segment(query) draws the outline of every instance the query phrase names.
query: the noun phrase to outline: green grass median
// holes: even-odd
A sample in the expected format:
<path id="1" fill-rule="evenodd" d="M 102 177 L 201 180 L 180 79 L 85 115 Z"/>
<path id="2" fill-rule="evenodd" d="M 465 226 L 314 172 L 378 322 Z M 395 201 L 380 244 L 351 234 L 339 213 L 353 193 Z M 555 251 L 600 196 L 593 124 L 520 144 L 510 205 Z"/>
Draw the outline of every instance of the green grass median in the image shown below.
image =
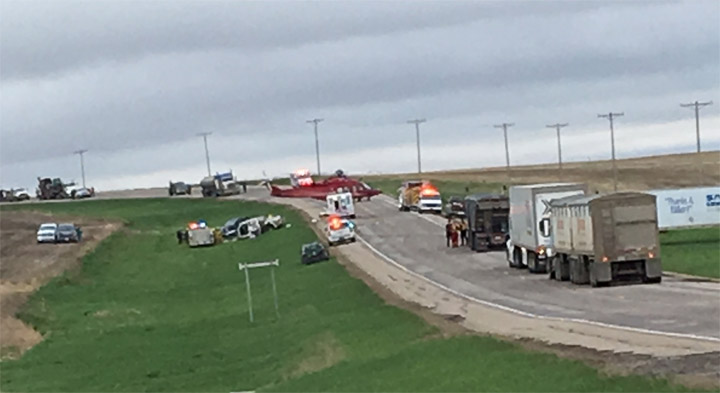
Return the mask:
<path id="1" fill-rule="evenodd" d="M 299 260 L 300 245 L 317 237 L 296 212 L 278 206 L 247 202 L 176 199 L 147 199 L 16 206 L 11 209 L 33 209 L 64 214 L 124 219 L 126 227 L 112 235 L 84 258 L 81 270 L 67 272 L 36 292 L 21 313 L 21 318 L 44 334 L 45 340 L 17 360 L 0 362 L 1 391 L 50 392 L 137 392 L 141 391 L 222 392 L 254 390 L 283 391 L 669 391 L 681 389 L 662 380 L 639 377 L 608 377 L 581 363 L 523 349 L 517 345 L 481 336 L 439 337 L 437 329 L 410 312 L 386 304 L 361 281 L 352 277 L 334 260 L 304 267 Z M 255 239 L 196 249 L 177 244 L 174 233 L 189 221 L 204 218 L 212 225 L 221 225 L 227 218 L 239 215 L 251 216 L 270 213 L 283 215 L 292 226 L 267 233 Z M 244 279 L 236 264 L 277 259 L 282 263 L 276 274 L 281 318 L 275 317 L 269 272 L 251 271 L 255 318 L 254 325 L 248 321 Z"/>
<path id="2" fill-rule="evenodd" d="M 720 278 L 720 227 L 702 228 L 672 230 L 660 234 L 661 246 L 661 257 L 664 270 L 674 272 L 713 278 Z"/>

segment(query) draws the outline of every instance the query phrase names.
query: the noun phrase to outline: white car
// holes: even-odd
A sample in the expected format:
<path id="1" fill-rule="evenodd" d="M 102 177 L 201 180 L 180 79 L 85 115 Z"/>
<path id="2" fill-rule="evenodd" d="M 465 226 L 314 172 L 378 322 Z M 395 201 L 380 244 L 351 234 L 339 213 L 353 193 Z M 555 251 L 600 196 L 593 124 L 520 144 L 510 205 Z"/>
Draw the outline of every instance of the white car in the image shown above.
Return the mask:
<path id="1" fill-rule="evenodd" d="M 37 243 L 55 243 L 56 241 L 57 223 L 43 223 L 39 228 L 37 232 Z"/>
<path id="2" fill-rule="evenodd" d="M 351 242 L 355 242 L 355 225 L 353 221 L 335 216 L 329 219 L 326 230 L 329 245 L 332 246 L 343 243 Z"/>

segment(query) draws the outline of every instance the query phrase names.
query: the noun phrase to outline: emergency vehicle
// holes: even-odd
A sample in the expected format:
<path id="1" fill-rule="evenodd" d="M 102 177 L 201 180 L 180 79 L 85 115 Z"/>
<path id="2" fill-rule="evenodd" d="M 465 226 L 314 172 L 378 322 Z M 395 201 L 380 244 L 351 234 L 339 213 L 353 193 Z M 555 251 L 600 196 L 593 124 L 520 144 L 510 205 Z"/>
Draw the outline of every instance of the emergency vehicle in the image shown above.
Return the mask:
<path id="1" fill-rule="evenodd" d="M 355 212 L 354 207 L 353 198 L 352 194 L 348 192 L 343 192 L 345 193 L 330 194 L 326 196 L 327 207 L 326 214 L 330 215 L 335 214 L 339 215 L 340 217 L 344 217 L 355 218 Z"/>
<path id="2" fill-rule="evenodd" d="M 355 234 L 355 223 L 347 218 L 343 218 L 335 214 L 329 217 L 326 228 L 326 233 L 328 240 L 329 246 L 351 242 L 355 242 L 356 239 Z"/>
<path id="3" fill-rule="evenodd" d="M 204 220 L 189 222 L 187 232 L 187 239 L 189 247 L 207 246 L 215 244 L 215 237 L 212 228 L 209 228 Z"/>

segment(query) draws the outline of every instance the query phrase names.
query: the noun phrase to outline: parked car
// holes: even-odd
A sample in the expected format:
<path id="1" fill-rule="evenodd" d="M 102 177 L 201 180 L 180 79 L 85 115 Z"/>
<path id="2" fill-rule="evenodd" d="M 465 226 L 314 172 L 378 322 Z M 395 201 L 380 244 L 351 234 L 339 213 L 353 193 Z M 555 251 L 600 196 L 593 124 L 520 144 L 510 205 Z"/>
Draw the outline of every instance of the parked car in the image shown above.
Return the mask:
<path id="1" fill-rule="evenodd" d="M 182 181 L 178 182 L 169 181 L 168 193 L 170 196 L 179 195 L 192 195 L 192 186 Z"/>
<path id="2" fill-rule="evenodd" d="M 305 244 L 302 246 L 301 255 L 301 260 L 302 264 L 309 264 L 330 259 L 329 258 L 329 254 L 326 248 L 320 243 L 316 241 L 316 242 Z"/>
<path id="3" fill-rule="evenodd" d="M 56 234 L 58 226 L 56 223 L 44 223 L 40 225 L 40 226 L 37 232 L 37 243 L 56 243 Z"/>
<path id="4" fill-rule="evenodd" d="M 62 223 L 57 226 L 56 237 L 56 242 L 62 242 L 67 243 L 74 242 L 78 242 L 77 230 L 74 224 L 68 223 Z"/>
<path id="5" fill-rule="evenodd" d="M 28 200 L 31 198 L 30 194 L 26 188 L 18 188 L 20 189 L 16 189 L 12 190 L 14 198 L 19 201 Z"/>
<path id="6" fill-rule="evenodd" d="M 249 219 L 246 217 L 235 217 L 230 219 L 225 223 L 221 229 L 223 237 L 225 238 L 238 237 L 238 229 L 241 223 Z"/>

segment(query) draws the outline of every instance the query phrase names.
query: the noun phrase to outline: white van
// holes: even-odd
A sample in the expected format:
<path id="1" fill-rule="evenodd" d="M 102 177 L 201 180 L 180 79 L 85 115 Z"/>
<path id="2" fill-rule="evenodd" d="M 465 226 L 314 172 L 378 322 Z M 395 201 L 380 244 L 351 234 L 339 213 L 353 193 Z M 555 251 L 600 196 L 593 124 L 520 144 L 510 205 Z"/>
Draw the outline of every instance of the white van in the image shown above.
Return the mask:
<path id="1" fill-rule="evenodd" d="M 326 197 L 327 205 L 326 214 L 329 215 L 335 214 L 344 217 L 355 218 L 355 213 L 353 199 L 352 194 L 348 192 L 343 193 L 329 194 Z"/>

